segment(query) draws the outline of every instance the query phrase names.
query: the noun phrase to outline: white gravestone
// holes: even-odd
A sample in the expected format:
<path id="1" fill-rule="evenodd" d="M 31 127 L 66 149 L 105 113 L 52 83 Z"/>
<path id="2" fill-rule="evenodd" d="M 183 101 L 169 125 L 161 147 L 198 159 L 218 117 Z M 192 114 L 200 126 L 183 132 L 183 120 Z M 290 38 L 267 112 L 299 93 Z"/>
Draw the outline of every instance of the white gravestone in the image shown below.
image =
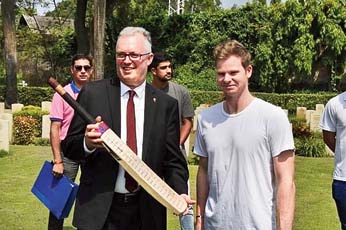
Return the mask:
<path id="1" fill-rule="evenodd" d="M 305 117 L 307 125 L 310 125 L 311 118 L 311 114 L 316 111 L 314 110 L 307 110 L 306 112 L 306 116 Z"/>
<path id="2" fill-rule="evenodd" d="M 315 108 L 316 112 L 319 112 L 317 113 L 322 114 L 324 109 L 324 104 L 316 104 Z"/>
<path id="3" fill-rule="evenodd" d="M 0 102 L 0 114 L 4 113 L 5 111 L 5 103 L 4 102 Z"/>
<path id="4" fill-rule="evenodd" d="M 6 150 L 4 151 L 9 152 L 9 134 L 8 136 L 9 130 L 9 122 L 8 120 L 4 120 L 0 119 L 0 134 L 1 132 L 0 139 L 0 150 Z"/>
<path id="5" fill-rule="evenodd" d="M 195 115 L 193 121 L 193 131 L 196 131 L 197 125 L 197 118 L 199 113 L 205 109 L 209 107 L 209 105 L 205 104 L 199 104 L 201 105 L 197 107 L 195 111 Z"/>
<path id="6" fill-rule="evenodd" d="M 321 132 L 321 128 L 319 126 L 320 121 L 321 117 L 321 114 L 318 112 L 315 111 L 311 113 L 310 127 L 310 131 L 315 132 Z"/>
<path id="7" fill-rule="evenodd" d="M 296 117 L 299 118 L 305 119 L 305 116 L 307 108 L 305 107 L 297 107 L 296 112 Z"/>
<path id="8" fill-rule="evenodd" d="M 12 143 L 13 139 L 13 115 L 10 113 L 3 113 L 1 114 L 0 115 L 0 119 L 5 120 L 6 120 L 10 123 L 7 124 L 9 125 L 8 130 L 8 134 L 9 142 Z"/>
<path id="9" fill-rule="evenodd" d="M 51 106 L 51 102 L 49 101 L 42 101 L 41 104 L 41 110 L 44 111 L 50 112 Z"/>
<path id="10" fill-rule="evenodd" d="M 43 115 L 42 118 L 42 133 L 41 137 L 44 138 L 50 138 L 50 125 L 51 121 L 50 120 L 50 116 L 48 115 Z"/>
<path id="11" fill-rule="evenodd" d="M 15 103 L 17 104 L 12 104 L 11 107 L 12 113 L 14 113 L 20 111 L 21 111 L 24 106 L 23 104 Z"/>

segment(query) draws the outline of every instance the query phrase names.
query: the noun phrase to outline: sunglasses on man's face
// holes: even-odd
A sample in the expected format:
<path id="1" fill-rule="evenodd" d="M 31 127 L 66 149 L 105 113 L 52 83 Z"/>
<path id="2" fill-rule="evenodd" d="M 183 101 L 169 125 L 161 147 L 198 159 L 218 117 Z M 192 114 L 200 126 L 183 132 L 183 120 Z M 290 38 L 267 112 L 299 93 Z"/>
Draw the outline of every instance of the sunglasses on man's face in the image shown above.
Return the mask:
<path id="1" fill-rule="evenodd" d="M 88 72 L 90 71 L 92 67 L 88 65 L 83 66 L 81 65 L 77 65 L 73 67 L 75 68 L 75 69 L 80 72 L 81 70 L 82 72 L 83 67 L 85 71 Z"/>

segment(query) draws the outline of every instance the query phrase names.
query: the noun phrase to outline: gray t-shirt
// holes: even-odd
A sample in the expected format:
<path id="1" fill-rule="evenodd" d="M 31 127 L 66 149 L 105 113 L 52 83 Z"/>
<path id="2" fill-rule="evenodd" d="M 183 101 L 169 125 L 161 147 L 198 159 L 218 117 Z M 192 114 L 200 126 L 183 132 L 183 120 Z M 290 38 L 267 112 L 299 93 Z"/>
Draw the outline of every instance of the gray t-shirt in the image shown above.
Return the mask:
<path id="1" fill-rule="evenodd" d="M 260 99 L 255 98 L 243 111 L 237 114 L 227 114 L 223 108 L 223 103 L 219 103 L 201 112 L 198 117 L 198 125 L 196 133 L 194 151 L 196 155 L 208 158 L 208 174 L 209 190 L 205 210 L 205 229 L 232 229 L 236 230 L 249 229 L 260 229 L 265 230 L 276 229 L 276 192 L 275 178 L 273 170 L 273 157 L 278 156 L 282 151 L 294 149 L 292 129 L 287 117 L 283 110 Z"/>
<path id="2" fill-rule="evenodd" d="M 168 82 L 168 87 L 162 90 L 172 97 L 176 99 L 177 99 L 179 106 L 179 115 L 181 121 L 182 119 L 183 118 L 192 118 L 194 115 L 194 109 L 192 104 L 190 95 L 185 87 L 173 82 Z"/>

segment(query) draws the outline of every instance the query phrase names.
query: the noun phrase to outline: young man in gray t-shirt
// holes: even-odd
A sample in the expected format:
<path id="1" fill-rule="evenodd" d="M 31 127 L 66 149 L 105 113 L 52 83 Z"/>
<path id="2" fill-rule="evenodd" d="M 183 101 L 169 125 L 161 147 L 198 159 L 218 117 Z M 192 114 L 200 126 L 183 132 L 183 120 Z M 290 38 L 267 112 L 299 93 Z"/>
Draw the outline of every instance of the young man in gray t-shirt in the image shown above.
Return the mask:
<path id="1" fill-rule="evenodd" d="M 167 54 L 159 53 L 155 53 L 154 58 L 149 68 L 153 76 L 152 85 L 156 88 L 160 89 L 165 92 L 173 98 L 177 99 L 179 108 L 180 128 L 180 147 L 182 152 L 187 159 L 189 149 L 185 149 L 185 144 L 190 134 L 193 124 L 192 120 L 194 115 L 194 111 L 191 100 L 190 96 L 186 88 L 176 83 L 170 81 L 172 78 L 172 65 L 171 58 Z M 193 230 L 194 226 L 193 211 L 192 206 L 190 206 L 188 214 L 180 217 L 181 230 Z"/>

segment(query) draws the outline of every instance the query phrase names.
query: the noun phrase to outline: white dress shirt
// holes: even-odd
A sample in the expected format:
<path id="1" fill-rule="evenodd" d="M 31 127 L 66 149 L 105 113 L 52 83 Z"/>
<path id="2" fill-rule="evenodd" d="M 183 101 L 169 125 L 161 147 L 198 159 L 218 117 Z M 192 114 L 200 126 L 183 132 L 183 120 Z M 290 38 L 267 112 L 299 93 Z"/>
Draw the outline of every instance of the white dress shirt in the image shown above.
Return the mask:
<path id="1" fill-rule="evenodd" d="M 143 82 L 141 85 L 134 89 L 133 89 L 136 93 L 134 97 L 135 110 L 136 126 L 137 154 L 139 158 L 142 158 L 143 133 L 144 125 L 144 118 L 145 96 L 145 90 L 146 82 Z M 127 113 L 126 115 L 127 109 L 127 104 L 129 96 L 128 90 L 132 90 L 130 88 L 121 82 L 120 88 L 121 104 L 121 140 L 126 143 L 127 135 L 126 121 Z M 124 178 L 125 171 L 119 164 L 119 168 L 115 188 L 115 192 L 120 193 L 129 193 L 125 187 L 125 176 Z"/>

